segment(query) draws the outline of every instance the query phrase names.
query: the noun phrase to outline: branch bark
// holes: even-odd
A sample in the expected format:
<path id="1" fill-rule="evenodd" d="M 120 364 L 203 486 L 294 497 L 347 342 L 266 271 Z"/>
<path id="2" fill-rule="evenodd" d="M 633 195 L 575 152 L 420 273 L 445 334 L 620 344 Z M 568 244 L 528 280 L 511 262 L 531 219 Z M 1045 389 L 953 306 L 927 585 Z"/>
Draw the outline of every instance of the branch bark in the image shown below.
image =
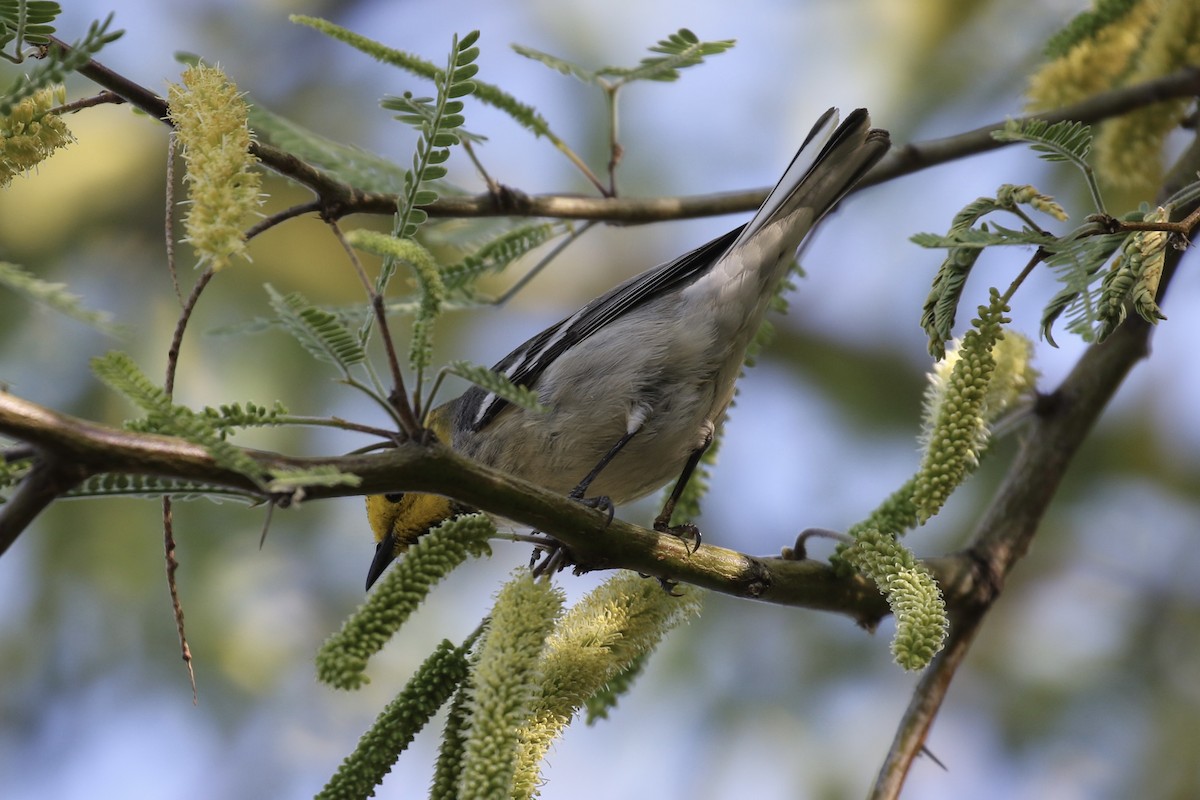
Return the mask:
<path id="1" fill-rule="evenodd" d="M 727 594 L 779 604 L 842 613 L 871 629 L 889 610 L 874 584 L 858 576 L 841 577 L 825 563 L 753 556 L 706 544 L 693 554 L 680 539 L 618 520 L 606 524 L 606 515 L 557 494 L 480 465 L 443 446 L 407 442 L 383 453 L 334 457 L 299 457 L 247 450 L 266 470 L 275 467 L 302 469 L 328 465 L 361 477 L 359 486 L 312 487 L 303 497 L 307 500 L 401 490 L 441 493 L 504 518 L 542 530 L 565 543 L 584 569 L 626 568 L 666 580 L 685 582 Z M 0 433 L 31 443 L 40 452 L 53 452 L 57 461 L 74 465 L 70 484 L 56 483 L 52 493 L 38 495 L 52 500 L 84 478 L 103 473 L 179 478 L 247 492 L 259 491 L 249 477 L 217 465 L 202 447 L 174 437 L 124 431 L 56 412 L 0 391 Z M 974 592 L 970 557 L 961 555 L 928 562 L 935 575 L 946 587 L 949 602 Z M 14 501 L 0 507 L 0 541 L 11 542 L 34 516 Z"/>
<path id="2" fill-rule="evenodd" d="M 612 223 L 635 224 L 754 211 L 766 197 L 767 188 L 682 197 L 590 197 L 563 195 L 529 195 L 503 185 L 500 190 L 471 196 L 442 197 L 423 209 L 433 217 L 472 217 L 519 216 L 606 221 Z M 328 220 L 356 213 L 393 215 L 397 202 L 397 195 L 359 191 L 278 148 L 256 141 L 251 149 L 266 167 L 311 189 L 319 198 L 315 206 L 301 205 L 302 211 L 317 210 Z M 1188 68 L 1161 78 L 1111 91 L 1059 110 L 1020 117 L 1054 122 L 1069 120 L 1092 123 L 1164 100 L 1200 95 L 1200 69 Z M 992 138 L 990 133 L 1005 126 L 1003 120 L 954 136 L 897 146 L 855 187 L 861 189 L 939 164 L 1009 146 Z M 169 126 L 165 99 L 92 59 L 79 73 Z M 70 46 L 52 37 L 54 46 L 66 49 Z"/>

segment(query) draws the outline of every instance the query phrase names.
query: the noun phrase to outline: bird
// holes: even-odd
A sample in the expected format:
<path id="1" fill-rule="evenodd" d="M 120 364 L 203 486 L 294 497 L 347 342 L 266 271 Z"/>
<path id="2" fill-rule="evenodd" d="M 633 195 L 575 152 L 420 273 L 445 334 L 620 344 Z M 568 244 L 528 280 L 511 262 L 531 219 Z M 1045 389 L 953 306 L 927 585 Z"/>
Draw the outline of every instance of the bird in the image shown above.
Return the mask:
<path id="1" fill-rule="evenodd" d="M 632 277 L 521 344 L 493 367 L 494 371 L 535 392 L 543 411 L 524 409 L 477 385 L 431 411 L 425 425 L 441 442 L 483 464 L 602 508 L 636 500 L 678 479 L 653 527 L 699 540 L 699 531 L 689 525 L 670 527 L 672 513 L 685 485 L 722 424 L 748 349 L 804 238 L 886 153 L 891 143 L 886 130 L 872 128 L 867 109 L 856 109 L 839 125 L 837 108 L 830 108 L 818 119 L 780 179 L 750 221 L 674 259 Z M 417 492 L 397 492 L 367 496 L 367 515 L 377 544 L 366 582 L 368 591 L 390 563 L 432 527 L 470 508 L 448 497 Z"/>

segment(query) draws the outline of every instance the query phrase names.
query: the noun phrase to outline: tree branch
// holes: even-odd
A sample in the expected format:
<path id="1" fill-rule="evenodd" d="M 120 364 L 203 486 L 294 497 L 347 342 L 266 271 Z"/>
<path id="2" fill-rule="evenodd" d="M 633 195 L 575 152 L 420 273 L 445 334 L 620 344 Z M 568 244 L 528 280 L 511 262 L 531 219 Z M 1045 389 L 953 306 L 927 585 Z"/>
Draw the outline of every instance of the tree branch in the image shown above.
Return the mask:
<path id="1" fill-rule="evenodd" d="M 846 614 L 871 629 L 889 610 L 874 584 L 859 576 L 840 577 L 825 563 L 752 556 L 706 544 L 693 554 L 680 539 L 618 520 L 606 524 L 606 515 L 553 492 L 477 464 L 443 446 L 408 442 L 381 453 L 328 457 L 299 457 L 247 450 L 265 469 L 331 466 L 362 478 L 358 486 L 315 486 L 305 492 L 305 500 L 402 490 L 441 493 L 475 507 L 549 533 L 567 545 L 576 561 L 587 569 L 626 568 L 667 580 L 679 581 L 735 596 Z M 82 479 L 102 473 L 171 477 L 249 492 L 259 492 L 251 478 L 217 465 L 202 447 L 174 437 L 124 431 L 56 412 L 0 391 L 0 432 L 55 455 L 56 463 L 71 463 L 75 468 L 70 485 L 54 484 L 52 495 L 44 491 L 36 496 L 52 499 Z M 930 568 L 946 588 L 948 600 L 975 592 L 968 557 L 930 560 Z M 49 501 L 30 510 L 15 500 L 0 507 L 0 541 L 11 541 Z"/>
<path id="2" fill-rule="evenodd" d="M 506 187 L 472 196 L 446 196 L 422 208 L 432 217 L 473 217 L 518 216 L 592 220 L 631 224 L 722 215 L 752 211 L 760 205 L 768 192 L 766 188 L 692 196 L 643 198 L 554 195 L 531 195 Z M 335 220 L 353 213 L 394 214 L 397 195 L 359 191 L 282 150 L 256 141 L 251 151 L 267 167 L 310 188 L 318 197 L 321 216 Z M 1165 77 L 1107 92 L 1053 112 L 1028 115 L 1021 120 L 1038 119 L 1053 122 L 1068 120 L 1092 123 L 1168 99 L 1200 95 L 1200 69 L 1186 68 Z M 858 184 L 854 191 L 927 168 L 1010 145 L 991 138 L 991 132 L 1005 126 L 1001 120 L 955 136 L 893 147 L 887 156 Z M 142 110 L 169 125 L 165 99 L 93 60 L 77 71 Z M 69 45 L 51 37 L 54 46 L 67 50 Z"/>
<path id="3" fill-rule="evenodd" d="M 898 797 L 912 762 L 921 751 L 953 677 L 986 616 L 998 598 L 1011 571 L 1027 551 L 1058 488 L 1075 455 L 1132 367 L 1147 354 L 1153 326 L 1133 313 L 1106 341 L 1088 348 L 1059 388 L 1039 405 L 1033 429 L 1028 432 L 1006 478 L 977 525 L 966 550 L 958 555 L 973 565 L 973 575 L 965 582 L 975 592 L 956 594 L 964 602 L 954 605 L 952 629 L 947 645 L 921 677 L 869 797 L 878 800 Z M 1193 180 L 1200 165 L 1200 137 L 1195 137 L 1189 150 L 1178 161 L 1159 196 L 1165 199 Z M 1183 251 L 1169 251 L 1159 293 L 1164 296 Z M 1186 216 L 1195 210 L 1196 205 L 1178 210 Z"/>
<path id="4" fill-rule="evenodd" d="M 1051 123 L 1074 121 L 1091 124 L 1161 101 L 1200 94 L 1200 69 L 1189 67 L 1163 77 L 1096 95 L 1076 104 L 1059 109 L 1015 118 L 1022 122 L 1039 120 Z M 894 146 L 880 163 L 858 184 L 858 189 L 874 185 L 933 166 L 947 163 L 968 156 L 1006 147 L 1014 143 L 1000 142 L 992 137 L 991 132 L 1004 128 L 1005 122 L 1001 121 L 984 125 L 971 131 L 939 139 Z"/>

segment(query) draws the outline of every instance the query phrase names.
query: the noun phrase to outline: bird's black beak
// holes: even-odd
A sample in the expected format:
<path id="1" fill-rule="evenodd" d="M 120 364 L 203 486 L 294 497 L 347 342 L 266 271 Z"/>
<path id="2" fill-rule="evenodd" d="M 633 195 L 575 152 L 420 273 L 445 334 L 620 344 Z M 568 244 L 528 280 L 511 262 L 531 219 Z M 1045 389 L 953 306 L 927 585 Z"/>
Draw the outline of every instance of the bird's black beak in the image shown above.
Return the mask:
<path id="1" fill-rule="evenodd" d="M 368 591 L 395 558 L 395 548 L 396 538 L 394 534 L 390 532 L 378 543 L 375 555 L 369 569 L 365 587 Z"/>

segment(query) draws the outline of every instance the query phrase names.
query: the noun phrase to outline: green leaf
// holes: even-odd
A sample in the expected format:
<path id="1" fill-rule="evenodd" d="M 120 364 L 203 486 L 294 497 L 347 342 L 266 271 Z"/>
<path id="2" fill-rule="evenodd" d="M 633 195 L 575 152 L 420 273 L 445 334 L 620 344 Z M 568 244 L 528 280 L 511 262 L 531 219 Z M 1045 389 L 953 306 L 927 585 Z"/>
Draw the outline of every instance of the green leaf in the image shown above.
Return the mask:
<path id="1" fill-rule="evenodd" d="M 287 424 L 288 410 L 277 400 L 271 408 L 251 402 L 227 404 L 222 404 L 219 408 L 205 407 L 201 413 L 210 420 L 215 428 L 228 430 L 238 428 L 271 426 Z"/>
<path id="2" fill-rule="evenodd" d="M 49 38 L 56 30 L 52 23 L 61 13 L 61 6 L 57 3 L 44 0 L 3 0 L 0 4 L 0 47 L 6 46 L 9 41 L 16 39 L 18 52 L 14 53 L 14 60 L 21 60 L 23 54 L 19 52 L 21 44 L 42 45 L 49 43 Z"/>
<path id="3" fill-rule="evenodd" d="M 939 360 L 945 355 L 945 343 L 952 338 L 957 310 L 967 278 L 982 252 L 987 247 L 1008 245 L 1048 247 L 1059 241 L 1054 236 L 1027 228 L 1016 230 L 991 222 L 974 227 L 983 216 L 998 211 L 1014 211 L 1015 205 L 990 197 L 979 197 L 956 214 L 947 234 L 919 233 L 910 238 L 914 243 L 927 248 L 944 248 L 948 251 L 936 274 L 923 308 L 920 324 L 929 336 L 929 353 Z M 998 194 L 1012 196 L 1011 187 L 1003 186 Z"/>
<path id="4" fill-rule="evenodd" d="M 1056 241 L 1055 237 L 1031 230 L 1015 230 L 991 223 L 988 230 L 975 228 L 953 231 L 945 235 L 929 233 L 919 233 L 911 236 L 910 240 L 922 247 L 933 249 L 941 248 L 950 249 L 982 249 L 994 246 L 1041 246 Z"/>
<path id="5" fill-rule="evenodd" d="M 363 191 L 385 193 L 399 193 L 402 189 L 406 172 L 403 168 L 391 161 L 360 148 L 340 143 L 321 136 L 295 122 L 254 103 L 250 106 L 249 123 L 259 140 L 284 150 L 332 177 Z"/>
<path id="6" fill-rule="evenodd" d="M 65 284 L 45 281 L 28 272 L 18 265 L 0 260 L 0 284 L 25 297 L 76 320 L 92 326 L 110 335 L 116 335 L 118 329 L 112 322 L 111 313 L 100 311 L 91 311 L 83 308 L 80 297 L 66 290 Z"/>
<path id="7" fill-rule="evenodd" d="M 533 48 L 513 43 L 512 49 L 518 54 L 540 63 L 565 75 L 573 77 L 587 84 L 597 84 L 597 76 L 595 72 L 588 70 L 577 64 Z"/>
<path id="8" fill-rule="evenodd" d="M 1107 213 L 1093 170 L 1086 160 L 1092 141 L 1090 127 L 1081 123 L 1066 121 L 1052 124 L 1036 119 L 1023 121 L 1009 120 L 1003 129 L 991 132 L 992 137 L 1001 142 L 1028 142 L 1034 151 L 1039 153 L 1041 158 L 1048 161 L 1070 163 L 1080 170 L 1086 182 L 1096 209 L 1099 213 Z"/>
<path id="9" fill-rule="evenodd" d="M 530 388 L 514 384 L 504 376 L 485 367 L 460 360 L 452 362 L 445 371 L 462 378 L 483 388 L 510 403 L 530 411 L 544 412 L 548 409 L 540 403 L 536 392 Z"/>
<path id="10" fill-rule="evenodd" d="M 295 15 L 289 18 L 295 23 L 306 25 L 331 37 L 340 40 L 381 61 L 406 70 L 423 78 L 438 81 L 442 81 L 442 71 L 430 62 L 405 52 L 393 49 L 327 21 L 307 16 Z M 548 123 L 535 108 L 520 101 L 507 92 L 492 84 L 476 81 L 473 96 L 507 114 L 516 122 L 538 136 L 546 136 L 558 146 L 563 141 L 551 131 Z M 472 42 L 477 39 L 477 34 L 467 34 Z"/>
<path id="11" fill-rule="evenodd" d="M 568 223 L 554 222 L 521 225 L 504 231 L 455 264 L 448 266 L 441 271 L 442 279 L 447 291 L 471 296 L 471 286 L 481 275 L 499 272 L 516 260 L 558 235 L 571 229 Z"/>
<path id="12" fill-rule="evenodd" d="M 1009 120 L 1003 129 L 991 132 L 992 138 L 1004 142 L 1024 142 L 1030 144 L 1032 149 L 1039 153 L 1042 159 L 1052 162 L 1066 162 L 1086 166 L 1086 159 L 1090 150 L 1092 138 L 1090 126 L 1078 122 L 1066 121 L 1051 124 L 1041 120 L 1030 120 L 1023 123 L 1017 120 Z"/>
<path id="13" fill-rule="evenodd" d="M 267 485 L 268 492 L 288 494 L 310 487 L 358 486 L 361 482 L 361 478 L 354 474 L 341 471 L 332 466 L 327 465 L 300 469 L 275 467 L 271 471 L 271 479 Z"/>
<path id="14" fill-rule="evenodd" d="M 381 107 L 387 110 L 399 112 L 396 119 L 420 130 L 425 126 L 433 124 L 437 113 L 434 98 L 424 97 L 415 97 L 408 93 L 402 96 L 386 96 L 381 102 Z M 462 109 L 462 102 L 445 102 L 442 108 L 442 119 L 440 125 L 443 129 L 452 129 L 459 138 L 475 143 L 485 142 L 488 138 L 462 128 L 465 120 L 461 113 Z M 447 96 L 463 96 L 471 92 L 464 91 L 457 95 L 452 94 Z M 461 89 L 471 89 L 464 85 L 454 88 Z"/>
<path id="15" fill-rule="evenodd" d="M 461 142 L 451 126 L 446 125 L 446 120 L 462 125 L 461 103 L 448 99 L 455 70 L 473 61 L 479 49 L 464 45 L 456 36 L 453 41 L 446 69 L 439 72 L 436 77 L 437 97 L 431 102 L 409 103 L 408 114 L 421 117 L 421 137 L 413 157 L 413 168 L 408 178 L 399 202 L 393 232 L 400 238 L 411 238 L 428 215 L 416 207 L 428 204 L 431 193 L 422 184 L 445 177 L 446 169 L 442 165 L 448 158 L 448 148 Z M 376 290 L 382 294 L 385 290 L 390 270 L 383 270 Z M 477 34 L 470 34 L 465 39 L 473 43 L 477 38 Z M 414 352 L 425 349 L 414 344 Z M 452 113 L 447 113 L 447 106 L 452 104 Z"/>
<path id="16" fill-rule="evenodd" d="M 336 315 L 315 307 L 298 292 L 283 296 L 268 283 L 265 287 L 270 297 L 271 305 L 286 328 L 315 359 L 334 364 L 345 374 L 349 374 L 351 367 L 365 361 L 365 353 L 359 341 Z"/>
<path id="17" fill-rule="evenodd" d="M 66 493 L 70 497 L 111 497 L 122 496 L 144 498 L 159 498 L 168 496 L 175 500 L 186 501 L 198 499 L 205 499 L 218 504 L 227 499 L 253 503 L 262 502 L 259 494 L 207 483 L 155 476 L 103 473 L 90 477 Z"/>
<path id="18" fill-rule="evenodd" d="M 107 32 L 114 15 L 110 14 L 103 22 L 93 21 L 83 38 L 71 44 L 69 50 L 65 52 L 60 48 L 50 48 L 47 54 L 32 71 L 15 79 L 12 85 L 0 94 L 0 116 L 8 116 L 16 104 L 44 88 L 63 82 L 67 75 L 88 63 L 104 46 L 121 37 L 123 31 Z"/>
<path id="19" fill-rule="evenodd" d="M 164 390 L 149 380 L 140 370 L 128 354 L 112 350 L 106 355 L 94 358 L 91 362 L 93 372 L 108 385 L 145 411 L 154 431 L 177 436 L 204 447 L 219 466 L 238 472 L 262 487 L 265 469 L 245 452 L 227 442 L 220 431 L 204 416 L 174 403 Z"/>
<path id="20" fill-rule="evenodd" d="M 1068 237 L 1046 246 L 1050 254 L 1046 261 L 1063 287 L 1044 308 L 1041 323 L 1041 335 L 1053 346 L 1057 346 L 1052 334 L 1052 327 L 1062 315 L 1066 314 L 1068 331 L 1079 335 L 1087 341 L 1094 341 L 1099 318 L 1100 290 L 1099 281 L 1105 276 L 1102 267 L 1125 242 L 1127 235 L 1121 232 L 1096 236 Z"/>
<path id="21" fill-rule="evenodd" d="M 618 86 L 638 80 L 673 81 L 680 77 L 679 70 L 703 63 L 705 57 L 727 51 L 736 44 L 736 40 L 721 40 L 703 43 L 689 29 L 681 29 L 666 39 L 659 41 L 657 45 L 649 48 L 651 52 L 664 54 L 660 56 L 644 58 L 636 68 L 606 67 L 596 71 L 596 76 L 616 78 Z"/>

